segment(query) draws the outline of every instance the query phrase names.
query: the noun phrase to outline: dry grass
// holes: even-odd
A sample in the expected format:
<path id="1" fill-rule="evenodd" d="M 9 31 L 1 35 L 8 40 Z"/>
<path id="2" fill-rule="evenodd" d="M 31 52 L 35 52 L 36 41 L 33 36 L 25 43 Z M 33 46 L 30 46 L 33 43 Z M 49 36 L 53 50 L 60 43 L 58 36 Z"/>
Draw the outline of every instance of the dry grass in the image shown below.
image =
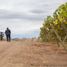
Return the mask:
<path id="1" fill-rule="evenodd" d="M 0 67 L 67 67 L 67 53 L 61 46 L 59 49 L 55 43 L 42 43 L 36 42 L 30 39 L 31 40 L 27 39 L 28 40 L 25 39 L 23 40 L 8 42 L 4 41 L 0 42 Z"/>

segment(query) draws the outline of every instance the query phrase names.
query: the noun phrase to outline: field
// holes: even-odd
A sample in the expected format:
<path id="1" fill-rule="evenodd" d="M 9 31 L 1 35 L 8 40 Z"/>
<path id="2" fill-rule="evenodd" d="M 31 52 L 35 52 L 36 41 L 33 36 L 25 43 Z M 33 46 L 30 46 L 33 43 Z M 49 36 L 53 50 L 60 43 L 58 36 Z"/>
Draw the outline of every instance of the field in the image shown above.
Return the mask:
<path id="1" fill-rule="evenodd" d="M 62 46 L 58 48 L 56 43 L 46 43 L 48 42 L 42 43 L 38 42 L 34 40 L 34 41 L 30 39 L 21 39 L 23 40 L 19 40 L 8 42 L 4 41 L 0 41 L 0 67 L 67 67 L 67 51 L 64 50 Z"/>

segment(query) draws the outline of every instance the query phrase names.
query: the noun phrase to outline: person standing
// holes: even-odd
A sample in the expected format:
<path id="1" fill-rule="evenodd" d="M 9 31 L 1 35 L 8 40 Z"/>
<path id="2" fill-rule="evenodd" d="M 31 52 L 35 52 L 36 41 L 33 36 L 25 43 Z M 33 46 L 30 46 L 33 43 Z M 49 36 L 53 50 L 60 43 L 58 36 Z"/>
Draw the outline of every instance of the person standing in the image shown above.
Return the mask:
<path id="1" fill-rule="evenodd" d="M 0 40 L 2 41 L 4 36 L 3 32 L 0 32 Z"/>
<path id="2" fill-rule="evenodd" d="M 5 31 L 7 41 L 11 41 L 11 31 L 8 27 Z"/>

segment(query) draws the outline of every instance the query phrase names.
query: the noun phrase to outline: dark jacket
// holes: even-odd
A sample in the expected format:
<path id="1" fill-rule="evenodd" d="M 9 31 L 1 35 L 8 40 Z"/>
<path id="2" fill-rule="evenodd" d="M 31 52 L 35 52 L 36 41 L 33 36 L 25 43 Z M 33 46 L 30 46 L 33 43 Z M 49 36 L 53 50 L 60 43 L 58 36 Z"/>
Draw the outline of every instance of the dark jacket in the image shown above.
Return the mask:
<path id="1" fill-rule="evenodd" d="M 11 33 L 11 32 L 8 28 L 5 32 L 6 35 L 10 35 Z"/>

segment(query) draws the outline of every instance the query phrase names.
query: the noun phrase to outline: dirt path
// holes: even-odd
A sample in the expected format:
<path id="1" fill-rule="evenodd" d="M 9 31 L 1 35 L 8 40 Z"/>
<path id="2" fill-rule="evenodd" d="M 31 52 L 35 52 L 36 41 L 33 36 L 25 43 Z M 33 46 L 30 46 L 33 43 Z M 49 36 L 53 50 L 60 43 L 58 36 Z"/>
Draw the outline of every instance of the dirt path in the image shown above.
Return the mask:
<path id="1" fill-rule="evenodd" d="M 67 67 L 67 52 L 60 48 L 61 49 L 56 48 L 58 47 L 54 45 L 54 47 L 52 44 L 46 43 L 44 44 L 40 43 L 36 43 L 32 41 L 28 40 L 24 41 L 20 40 L 22 41 L 18 41 L 6 42 L 7 41 L 0 42 L 0 67 Z"/>

